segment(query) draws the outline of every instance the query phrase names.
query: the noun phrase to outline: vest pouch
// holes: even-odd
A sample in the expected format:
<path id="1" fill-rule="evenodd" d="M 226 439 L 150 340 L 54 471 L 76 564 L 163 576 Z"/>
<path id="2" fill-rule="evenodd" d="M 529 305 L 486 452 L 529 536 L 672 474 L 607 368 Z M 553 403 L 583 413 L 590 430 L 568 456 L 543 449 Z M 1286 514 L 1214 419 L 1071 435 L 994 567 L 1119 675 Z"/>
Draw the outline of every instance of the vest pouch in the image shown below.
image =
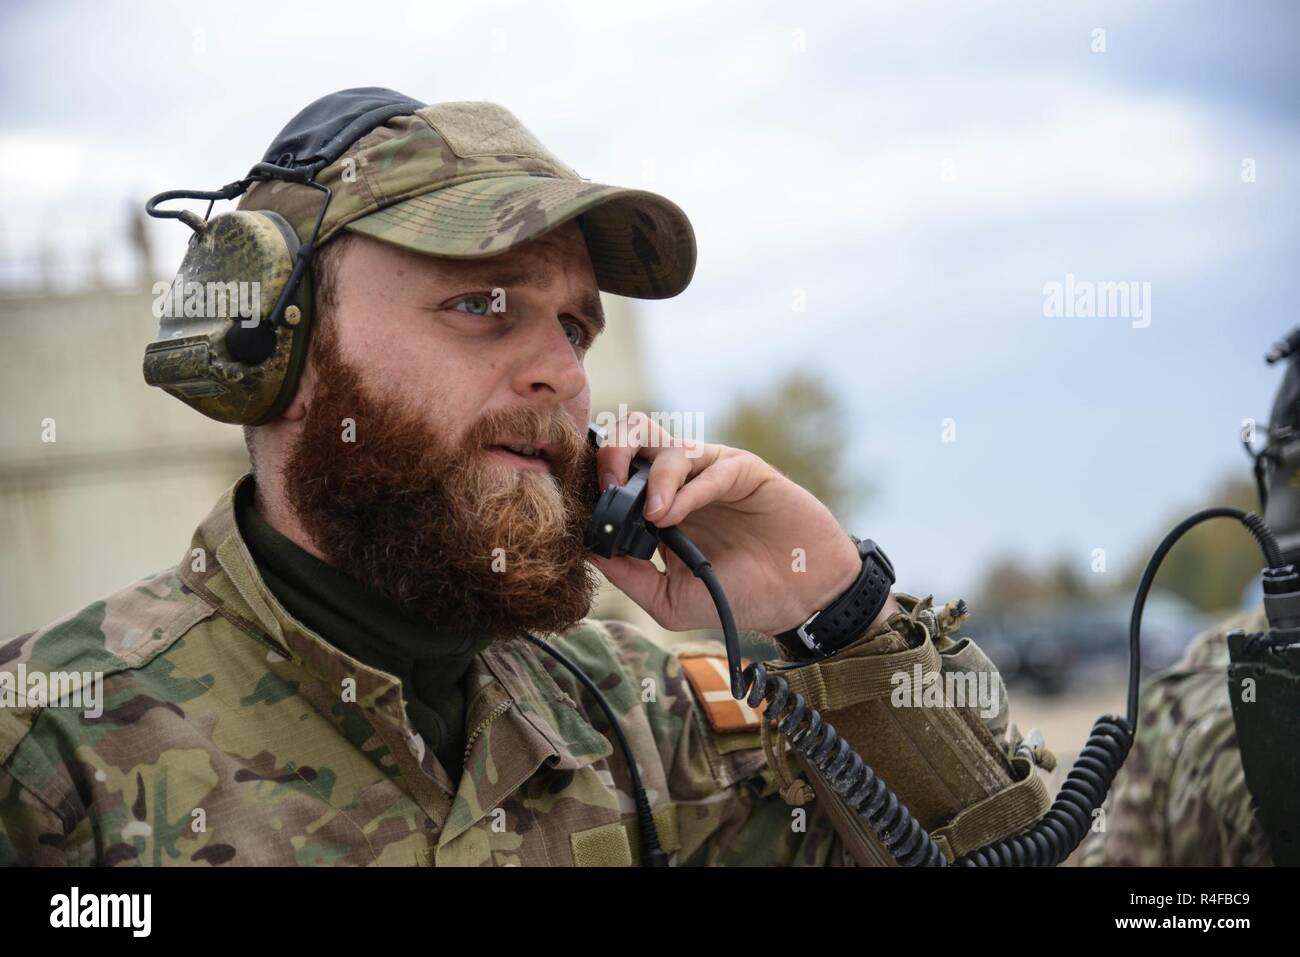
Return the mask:
<path id="1" fill-rule="evenodd" d="M 1051 805 L 1046 788 L 1027 754 L 1008 755 L 1006 741 L 989 729 L 1006 725 L 1005 689 L 995 667 L 969 639 L 939 641 L 947 654 L 941 654 L 925 625 L 903 612 L 890 618 L 890 631 L 861 641 L 836 656 L 812 663 L 770 662 L 768 671 L 785 679 L 846 740 L 933 837 L 949 861 L 979 847 L 1031 828 Z M 792 749 L 770 722 L 762 724 L 768 748 L 794 760 L 860 866 L 893 866 L 895 862 L 878 838 L 803 756 Z"/>

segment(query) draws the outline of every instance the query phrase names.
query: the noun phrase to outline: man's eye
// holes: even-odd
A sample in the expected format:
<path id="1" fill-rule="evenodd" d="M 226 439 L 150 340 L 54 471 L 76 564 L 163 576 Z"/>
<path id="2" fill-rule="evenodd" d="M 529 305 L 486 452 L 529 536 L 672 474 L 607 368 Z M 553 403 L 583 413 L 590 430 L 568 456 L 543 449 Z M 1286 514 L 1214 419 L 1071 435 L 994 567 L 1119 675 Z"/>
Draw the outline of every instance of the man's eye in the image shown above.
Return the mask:
<path id="1" fill-rule="evenodd" d="M 580 322 L 573 320 L 568 320 L 563 323 L 568 338 L 572 345 L 579 348 L 584 348 L 587 344 L 587 335 L 585 327 Z"/>
<path id="2" fill-rule="evenodd" d="M 488 295 L 468 295 L 459 301 L 451 308 L 460 311 L 464 311 L 474 315 L 487 315 L 491 313 L 492 300 Z"/>

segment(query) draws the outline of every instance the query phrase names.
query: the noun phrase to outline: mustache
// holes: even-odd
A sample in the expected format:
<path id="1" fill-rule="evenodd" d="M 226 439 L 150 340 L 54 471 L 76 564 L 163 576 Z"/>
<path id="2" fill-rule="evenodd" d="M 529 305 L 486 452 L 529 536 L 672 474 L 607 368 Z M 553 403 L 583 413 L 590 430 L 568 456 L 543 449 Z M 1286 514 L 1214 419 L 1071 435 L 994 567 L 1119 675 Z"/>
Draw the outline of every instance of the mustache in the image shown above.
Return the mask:
<path id="1" fill-rule="evenodd" d="M 470 429 L 461 443 L 461 451 L 465 457 L 482 455 L 488 447 L 508 443 L 519 443 L 546 448 L 546 458 L 553 471 L 560 477 L 574 477 L 583 466 L 594 470 L 594 454 L 589 445 L 585 427 L 580 427 L 560 409 L 544 410 L 536 406 L 494 410 L 480 417 Z"/>

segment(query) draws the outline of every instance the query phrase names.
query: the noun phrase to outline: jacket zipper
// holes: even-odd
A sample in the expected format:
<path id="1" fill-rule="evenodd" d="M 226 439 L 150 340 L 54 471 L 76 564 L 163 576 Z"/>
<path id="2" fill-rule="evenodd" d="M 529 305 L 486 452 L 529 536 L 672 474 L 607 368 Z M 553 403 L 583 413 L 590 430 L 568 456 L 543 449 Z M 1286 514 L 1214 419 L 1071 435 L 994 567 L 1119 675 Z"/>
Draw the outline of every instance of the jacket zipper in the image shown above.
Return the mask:
<path id="1" fill-rule="evenodd" d="M 477 739 L 487 726 L 511 707 L 513 700 L 506 700 L 496 706 L 478 723 L 469 736 L 465 747 L 463 759 L 464 763 L 468 763 L 470 752 Z"/>

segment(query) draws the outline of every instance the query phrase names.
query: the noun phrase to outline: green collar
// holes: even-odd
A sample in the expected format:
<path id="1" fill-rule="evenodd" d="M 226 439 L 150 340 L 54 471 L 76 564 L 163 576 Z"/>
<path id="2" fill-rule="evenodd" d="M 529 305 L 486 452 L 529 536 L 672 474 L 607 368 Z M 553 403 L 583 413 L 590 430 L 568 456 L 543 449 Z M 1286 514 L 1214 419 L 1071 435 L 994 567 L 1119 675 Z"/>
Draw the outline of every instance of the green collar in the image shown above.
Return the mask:
<path id="1" fill-rule="evenodd" d="M 490 643 L 443 624 L 429 622 L 382 595 L 368 589 L 339 570 L 313 556 L 274 529 L 254 505 L 255 486 L 252 480 L 240 484 L 235 493 L 235 513 L 239 528 L 265 585 L 291 615 L 347 655 L 401 680 L 407 713 L 413 725 L 438 757 L 454 782 L 460 773 L 466 734 L 464 725 L 465 697 L 462 680 L 474 657 Z"/>

